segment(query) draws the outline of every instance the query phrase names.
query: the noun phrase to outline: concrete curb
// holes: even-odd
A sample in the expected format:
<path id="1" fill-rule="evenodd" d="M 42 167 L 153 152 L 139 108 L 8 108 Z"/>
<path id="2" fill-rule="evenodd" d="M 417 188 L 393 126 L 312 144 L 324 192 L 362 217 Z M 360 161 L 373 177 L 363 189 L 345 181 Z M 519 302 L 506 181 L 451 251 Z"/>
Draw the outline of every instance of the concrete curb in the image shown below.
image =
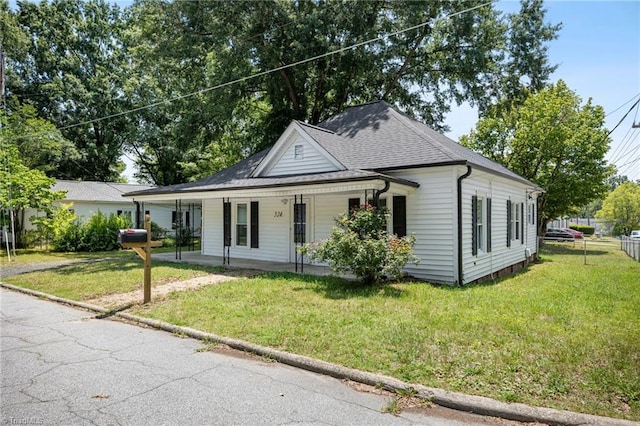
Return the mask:
<path id="1" fill-rule="evenodd" d="M 540 407 L 535 407 L 518 403 L 505 403 L 489 398 L 458 393 L 412 384 L 387 376 L 361 371 L 300 355 L 284 352 L 268 347 L 252 344 L 238 339 L 226 338 L 187 327 L 178 326 L 164 322 L 140 317 L 123 312 L 115 312 L 98 306 L 66 299 L 0 282 L 1 287 L 64 304 L 104 314 L 111 313 L 117 317 L 165 331 L 182 334 L 197 340 L 221 343 L 238 350 L 268 357 L 284 364 L 340 379 L 345 379 L 393 391 L 413 389 L 417 392 L 416 396 L 441 406 L 466 412 L 524 422 L 536 422 L 551 425 L 581 426 L 588 425 L 615 426 L 639 426 L 639 422 Z"/>

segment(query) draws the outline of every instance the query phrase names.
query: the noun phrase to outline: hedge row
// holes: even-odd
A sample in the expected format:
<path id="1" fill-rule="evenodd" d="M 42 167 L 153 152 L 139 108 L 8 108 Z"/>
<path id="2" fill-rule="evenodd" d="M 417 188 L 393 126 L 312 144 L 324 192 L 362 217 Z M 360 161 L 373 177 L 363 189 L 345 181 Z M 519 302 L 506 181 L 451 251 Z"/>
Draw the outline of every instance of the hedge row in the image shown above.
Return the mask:
<path id="1" fill-rule="evenodd" d="M 568 227 L 570 228 L 583 233 L 585 235 L 593 235 L 595 231 L 595 226 L 576 224 L 572 224 Z"/>

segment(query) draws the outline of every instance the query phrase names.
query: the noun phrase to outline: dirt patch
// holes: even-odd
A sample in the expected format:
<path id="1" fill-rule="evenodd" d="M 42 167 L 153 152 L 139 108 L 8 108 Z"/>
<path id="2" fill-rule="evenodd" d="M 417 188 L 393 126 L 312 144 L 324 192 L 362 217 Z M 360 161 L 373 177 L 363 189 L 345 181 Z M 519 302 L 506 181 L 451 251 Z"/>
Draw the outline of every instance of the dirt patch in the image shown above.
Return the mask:
<path id="1" fill-rule="evenodd" d="M 238 279 L 242 277 L 247 277 L 255 275 L 256 271 L 234 271 L 233 273 L 217 274 L 211 274 L 182 281 L 173 282 L 152 287 L 151 292 L 152 301 L 155 302 L 163 300 L 171 293 L 192 290 L 207 286 Z M 114 294 L 103 296 L 97 298 L 86 300 L 87 303 L 107 308 L 114 308 L 126 305 L 141 303 L 143 298 L 143 290 L 139 289 L 131 292 Z"/>

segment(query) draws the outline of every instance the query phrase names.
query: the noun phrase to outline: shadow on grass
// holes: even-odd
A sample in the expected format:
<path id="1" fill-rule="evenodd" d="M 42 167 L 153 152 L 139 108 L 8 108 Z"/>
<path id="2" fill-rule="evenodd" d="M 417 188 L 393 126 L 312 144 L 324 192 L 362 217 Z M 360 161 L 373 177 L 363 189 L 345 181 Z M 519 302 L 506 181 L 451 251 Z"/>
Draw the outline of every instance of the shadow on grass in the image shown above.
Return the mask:
<path id="1" fill-rule="evenodd" d="M 115 272 L 142 271 L 144 267 L 143 262 L 136 254 L 115 258 L 82 260 L 77 263 L 38 270 L 45 271 L 45 270 L 54 271 L 62 275 L 83 274 L 93 274 L 107 272 Z M 163 266 L 179 270 L 192 270 L 202 271 L 210 273 L 224 273 L 224 267 L 199 265 L 184 263 L 179 263 L 160 261 L 154 261 L 152 264 L 152 272 L 154 267 Z"/>
<path id="2" fill-rule="evenodd" d="M 567 255 L 584 256 L 585 252 L 583 246 L 577 246 L 562 244 L 563 243 L 553 244 L 546 243 L 540 247 L 540 255 L 552 255 L 556 254 L 561 255 Z M 587 248 L 586 252 L 587 256 L 597 256 L 609 254 L 611 252 L 604 250 L 596 250 Z"/>
<path id="3" fill-rule="evenodd" d="M 333 276 L 320 276 L 304 274 L 297 274 L 289 272 L 269 272 L 255 276 L 259 278 L 303 282 L 310 285 L 305 287 L 300 286 L 292 288 L 295 291 L 300 291 L 311 290 L 319 294 L 328 299 L 339 300 L 352 298 L 356 298 L 380 296 L 394 298 L 401 297 L 405 291 L 394 286 L 393 283 L 384 283 L 373 285 L 364 285 L 356 281 Z"/>

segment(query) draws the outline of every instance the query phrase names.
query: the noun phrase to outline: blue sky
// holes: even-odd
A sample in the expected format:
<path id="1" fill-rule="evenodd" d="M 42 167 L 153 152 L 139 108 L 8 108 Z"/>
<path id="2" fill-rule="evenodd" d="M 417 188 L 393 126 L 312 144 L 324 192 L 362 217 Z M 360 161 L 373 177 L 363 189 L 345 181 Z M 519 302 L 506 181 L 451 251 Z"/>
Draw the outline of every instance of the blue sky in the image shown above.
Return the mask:
<path id="1" fill-rule="evenodd" d="M 614 113 L 620 107 L 635 96 L 634 102 L 640 95 L 640 1 L 545 1 L 547 22 L 563 24 L 559 37 L 548 45 L 550 62 L 560 65 L 552 77 L 553 82 L 561 79 L 585 101 L 591 97 L 594 104 L 601 105 L 607 114 L 606 125 L 611 131 L 634 103 L 630 102 Z M 633 120 L 640 125 L 640 113 L 636 107 L 611 135 L 612 140 L 607 159 L 617 165 L 621 174 L 625 174 L 632 180 L 640 180 L 640 128 L 632 129 Z M 456 139 L 472 130 L 477 120 L 477 113 L 466 106 L 457 109 L 449 115 L 447 122 L 451 129 L 449 136 Z M 519 11 L 519 1 L 500 1 L 497 6 L 506 13 Z"/>

